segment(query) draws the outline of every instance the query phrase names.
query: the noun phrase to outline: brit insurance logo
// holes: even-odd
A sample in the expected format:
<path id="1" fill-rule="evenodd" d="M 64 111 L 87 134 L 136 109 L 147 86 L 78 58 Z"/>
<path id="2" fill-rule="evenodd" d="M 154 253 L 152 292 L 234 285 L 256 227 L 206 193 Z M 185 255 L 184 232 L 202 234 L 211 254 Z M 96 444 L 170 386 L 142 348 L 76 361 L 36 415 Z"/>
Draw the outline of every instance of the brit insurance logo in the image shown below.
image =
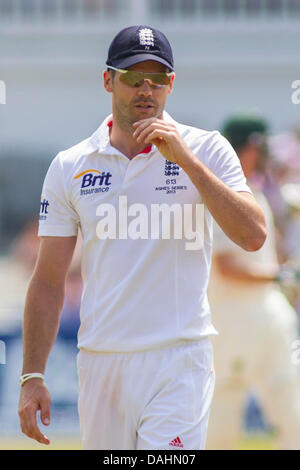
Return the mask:
<path id="1" fill-rule="evenodd" d="M 105 172 L 94 169 L 90 169 L 82 172 L 75 176 L 74 180 L 81 180 L 80 195 L 85 195 L 103 192 L 108 192 L 111 184 L 110 180 L 113 175 L 109 172 Z"/>
<path id="2" fill-rule="evenodd" d="M 47 220 L 48 208 L 50 204 L 48 200 L 47 200 L 42 196 L 41 195 L 40 211 L 40 215 L 39 219 L 42 220 Z"/>

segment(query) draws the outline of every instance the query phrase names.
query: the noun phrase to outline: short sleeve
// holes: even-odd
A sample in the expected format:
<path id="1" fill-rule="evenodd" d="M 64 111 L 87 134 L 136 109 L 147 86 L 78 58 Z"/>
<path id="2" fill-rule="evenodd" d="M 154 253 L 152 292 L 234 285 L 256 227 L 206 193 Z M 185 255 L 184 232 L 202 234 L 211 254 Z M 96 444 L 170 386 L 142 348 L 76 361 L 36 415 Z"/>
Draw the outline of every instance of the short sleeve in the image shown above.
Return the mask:
<path id="1" fill-rule="evenodd" d="M 252 194 L 252 192 L 248 185 L 242 169 L 240 161 L 236 153 L 228 140 L 217 131 L 216 130 L 209 141 L 207 150 L 207 165 L 216 176 L 224 182 L 227 186 L 236 191 L 245 191 Z"/>
<path id="2" fill-rule="evenodd" d="M 65 181 L 60 154 L 58 154 L 51 163 L 45 178 L 42 191 L 41 199 L 38 236 L 76 236 L 78 232 L 79 217 L 69 200 L 65 186 Z"/>

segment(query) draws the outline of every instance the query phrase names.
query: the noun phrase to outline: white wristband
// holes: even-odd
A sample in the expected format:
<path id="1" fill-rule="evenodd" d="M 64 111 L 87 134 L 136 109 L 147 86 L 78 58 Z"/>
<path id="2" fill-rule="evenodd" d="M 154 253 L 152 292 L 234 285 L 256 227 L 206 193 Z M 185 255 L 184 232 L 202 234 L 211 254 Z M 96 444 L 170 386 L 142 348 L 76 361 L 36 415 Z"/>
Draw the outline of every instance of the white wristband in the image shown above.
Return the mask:
<path id="1" fill-rule="evenodd" d="M 40 373 L 29 373 L 21 376 L 19 380 L 20 386 L 21 386 L 27 381 L 33 378 L 41 378 L 44 382 L 44 375 Z"/>

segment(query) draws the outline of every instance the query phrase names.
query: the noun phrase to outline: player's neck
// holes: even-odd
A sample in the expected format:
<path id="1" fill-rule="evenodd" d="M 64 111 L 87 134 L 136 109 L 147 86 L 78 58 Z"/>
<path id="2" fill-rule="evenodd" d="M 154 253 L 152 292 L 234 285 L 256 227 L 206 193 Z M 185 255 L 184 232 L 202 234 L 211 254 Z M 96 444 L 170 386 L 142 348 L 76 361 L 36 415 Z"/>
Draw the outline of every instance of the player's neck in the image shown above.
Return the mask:
<path id="1" fill-rule="evenodd" d="M 110 128 L 110 144 L 124 154 L 127 158 L 132 159 L 136 155 L 142 152 L 145 147 L 145 143 L 139 143 L 134 139 L 132 135 L 134 130 L 132 126 L 128 124 L 127 126 L 120 126 L 116 119 L 113 119 L 113 124 Z"/>

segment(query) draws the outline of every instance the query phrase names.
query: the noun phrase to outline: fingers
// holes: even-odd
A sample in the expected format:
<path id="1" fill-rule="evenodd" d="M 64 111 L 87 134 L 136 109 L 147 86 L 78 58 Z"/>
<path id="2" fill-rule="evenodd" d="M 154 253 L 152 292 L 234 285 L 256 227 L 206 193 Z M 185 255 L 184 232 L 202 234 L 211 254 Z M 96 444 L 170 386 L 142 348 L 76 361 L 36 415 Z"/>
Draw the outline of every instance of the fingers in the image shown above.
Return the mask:
<path id="1" fill-rule="evenodd" d="M 170 132 L 168 131 L 163 130 L 159 129 L 155 129 L 151 132 L 146 136 L 145 136 L 143 140 L 145 144 L 155 143 L 158 139 L 158 141 L 163 141 L 163 140 L 167 141 L 170 137 Z"/>
<path id="2" fill-rule="evenodd" d="M 133 134 L 137 141 L 138 142 L 150 143 L 151 139 L 148 137 L 155 131 L 161 131 L 159 132 L 155 132 L 155 138 L 158 138 L 160 136 L 163 138 L 171 138 L 177 136 L 175 127 L 171 124 L 164 121 L 155 119 L 156 120 L 150 119 L 146 119 L 148 120 L 139 121 L 136 123 L 134 123 L 135 130 Z"/>
<path id="3" fill-rule="evenodd" d="M 173 135 L 173 131 L 162 126 L 158 125 L 152 125 L 148 128 L 144 129 L 140 134 L 137 139 L 138 142 L 150 143 L 152 141 L 151 140 L 150 136 L 154 136 L 155 134 L 155 138 L 161 137 L 165 140 L 171 138 Z"/>
<path id="4" fill-rule="evenodd" d="M 49 445 L 50 441 L 47 436 L 42 433 L 37 424 L 37 413 L 40 409 L 41 416 L 41 420 L 44 425 L 49 425 L 50 421 L 50 399 L 48 391 L 45 386 L 39 387 L 27 385 L 25 384 L 21 391 L 20 401 L 18 414 L 19 414 L 21 430 L 24 434 L 42 444 Z"/>
<path id="5" fill-rule="evenodd" d="M 133 123 L 133 126 L 135 129 L 133 136 L 136 136 L 142 131 L 148 127 L 153 123 L 157 123 L 166 124 L 165 121 L 155 118 L 146 118 L 148 119 L 143 119 Z"/>
<path id="6" fill-rule="evenodd" d="M 132 124 L 135 129 L 133 135 L 136 136 L 140 133 L 145 129 L 152 125 L 159 125 L 165 128 L 172 127 L 174 127 L 173 124 L 167 122 L 161 119 L 153 118 L 149 118 L 141 120 L 140 120 Z"/>
<path id="7" fill-rule="evenodd" d="M 133 124 L 134 129 L 133 136 L 139 143 L 152 144 L 156 146 L 161 154 L 168 160 L 178 163 L 179 165 L 191 159 L 191 152 L 185 143 L 174 124 L 165 121 L 161 119 L 153 118 L 149 118 L 144 120 L 138 121 Z"/>
<path id="8" fill-rule="evenodd" d="M 50 423 L 50 400 L 48 400 L 45 398 L 44 397 L 41 401 L 41 413 L 40 411 L 41 416 L 41 420 L 44 425 L 48 426 Z"/>
<path id="9" fill-rule="evenodd" d="M 24 434 L 42 444 L 49 445 L 50 441 L 47 436 L 42 433 L 39 428 L 37 424 L 36 415 L 37 411 L 36 407 L 31 406 L 33 405 L 27 404 L 19 413 L 20 419 L 21 429 Z"/>

